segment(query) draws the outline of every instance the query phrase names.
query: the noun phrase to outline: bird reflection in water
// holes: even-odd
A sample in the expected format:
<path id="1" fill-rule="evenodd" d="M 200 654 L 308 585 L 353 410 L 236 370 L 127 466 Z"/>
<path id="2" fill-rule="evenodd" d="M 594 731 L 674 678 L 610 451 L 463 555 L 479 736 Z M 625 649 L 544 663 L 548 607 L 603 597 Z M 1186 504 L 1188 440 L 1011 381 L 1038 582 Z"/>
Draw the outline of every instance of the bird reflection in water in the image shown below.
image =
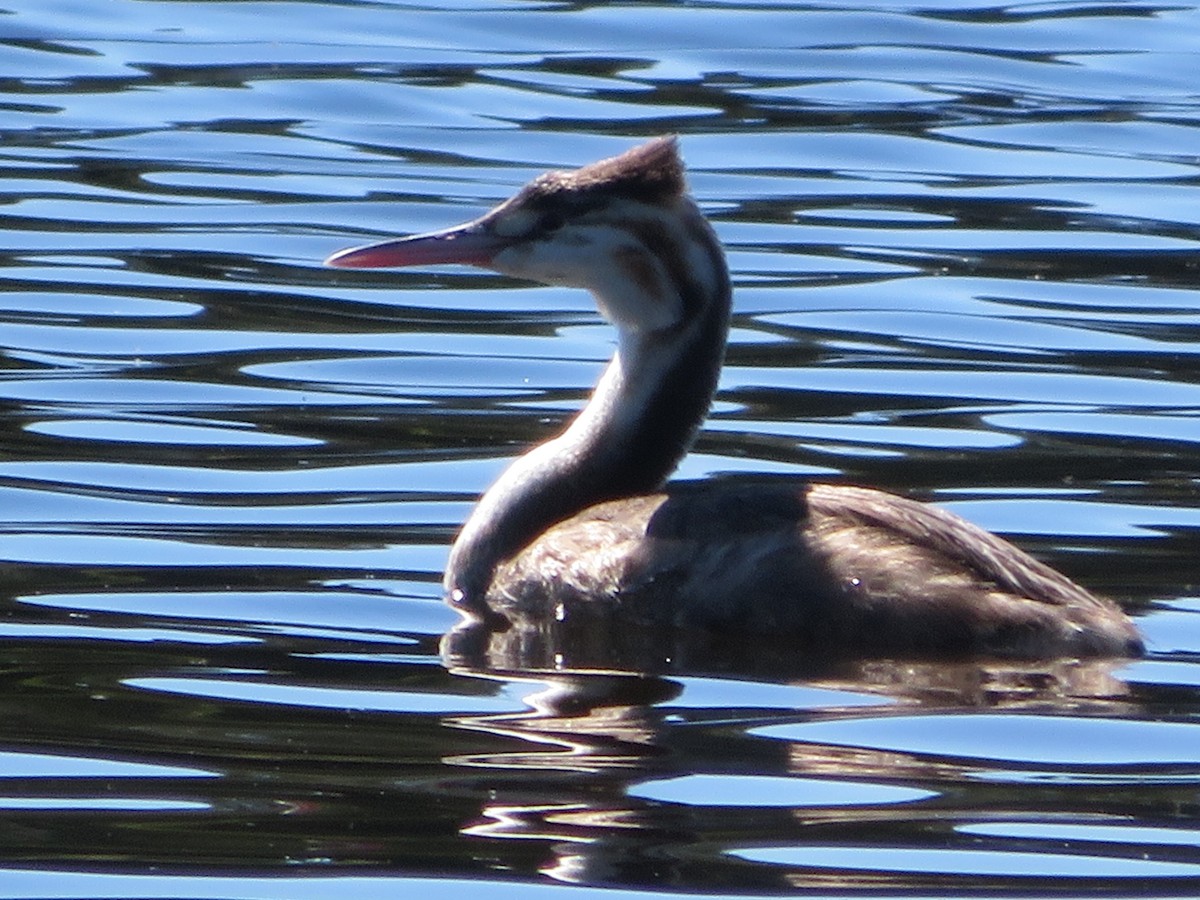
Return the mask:
<path id="1" fill-rule="evenodd" d="M 493 737 L 496 748 L 444 760 L 460 772 L 454 787 L 482 797 L 478 816 L 464 823 L 460 833 L 483 840 L 539 841 L 545 845 L 538 869 L 545 876 L 574 883 L 669 884 L 663 873 L 678 869 L 679 884 L 698 884 L 735 865 L 740 888 L 822 887 L 825 875 L 736 864 L 730 853 L 763 840 L 763 835 L 802 846 L 833 824 L 840 832 L 896 819 L 894 803 L 837 803 L 724 806 L 708 801 L 679 805 L 638 797 L 639 785 L 707 774 L 720 778 L 862 785 L 913 786 L 979 783 L 991 776 L 991 761 L 935 754 L 763 737 L 763 727 L 920 713 L 1060 709 L 1097 713 L 1127 706 L 1124 684 L 1112 674 L 1113 661 L 973 662 L 868 660 L 832 662 L 790 682 L 776 681 L 769 704 L 757 700 L 754 686 L 730 684 L 746 704 L 723 708 L 686 699 L 689 686 L 711 691 L 720 680 L 679 669 L 674 676 L 654 676 L 635 671 L 570 670 L 561 656 L 555 668 L 510 668 L 517 660 L 509 646 L 498 659 L 476 659 L 475 668 L 447 641 L 445 662 L 460 676 L 529 685 L 524 712 L 453 717 L 445 724 Z M 944 815 L 938 789 L 904 808 L 909 816 Z M 866 873 L 863 884 L 880 883 L 878 873 Z"/>

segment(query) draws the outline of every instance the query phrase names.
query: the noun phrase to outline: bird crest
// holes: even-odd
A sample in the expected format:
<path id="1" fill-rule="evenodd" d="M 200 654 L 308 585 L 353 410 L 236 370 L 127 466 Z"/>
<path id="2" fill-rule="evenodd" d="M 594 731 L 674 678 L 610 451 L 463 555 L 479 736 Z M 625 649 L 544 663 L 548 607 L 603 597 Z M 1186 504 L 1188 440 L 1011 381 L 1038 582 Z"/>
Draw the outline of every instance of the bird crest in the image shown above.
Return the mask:
<path id="1" fill-rule="evenodd" d="M 581 196 L 600 194 L 610 197 L 619 196 L 651 203 L 662 202 L 682 195 L 686 188 L 683 162 L 679 154 L 675 136 L 664 136 L 637 146 L 619 155 L 597 161 L 575 170 L 550 172 L 536 178 L 529 186 L 531 193 L 548 199 L 566 194 Z"/>

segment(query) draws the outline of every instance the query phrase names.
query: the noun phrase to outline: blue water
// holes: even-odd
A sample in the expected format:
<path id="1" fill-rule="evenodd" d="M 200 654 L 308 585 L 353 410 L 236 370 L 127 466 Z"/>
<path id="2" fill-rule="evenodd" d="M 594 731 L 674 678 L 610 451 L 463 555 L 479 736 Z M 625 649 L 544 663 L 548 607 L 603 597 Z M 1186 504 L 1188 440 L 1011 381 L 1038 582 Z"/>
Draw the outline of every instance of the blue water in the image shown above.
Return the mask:
<path id="1" fill-rule="evenodd" d="M 906 4 L 225 2 L 7 0 L 0 16 L 0 838 L 0 898 L 293 898 L 459 896 L 483 884 L 496 897 L 804 894 L 1195 896 L 1200 890 L 1200 498 L 1200 7 L 1187 3 Z M 476 215 L 546 168 L 577 166 L 665 132 L 679 133 L 694 192 L 727 246 L 737 292 L 730 353 L 713 414 L 679 477 L 789 473 L 875 485 L 951 507 L 1124 603 L 1147 635 L 1150 656 L 1130 664 L 938 665 L 884 661 L 817 668 L 802 660 L 657 659 L 653 677 L 623 659 L 448 667 L 438 644 L 455 622 L 437 587 L 449 542 L 479 492 L 524 445 L 552 434 L 584 400 L 613 344 L 587 296 L 456 268 L 354 273 L 321 267 L 328 253 L 367 239 L 445 226 Z"/>

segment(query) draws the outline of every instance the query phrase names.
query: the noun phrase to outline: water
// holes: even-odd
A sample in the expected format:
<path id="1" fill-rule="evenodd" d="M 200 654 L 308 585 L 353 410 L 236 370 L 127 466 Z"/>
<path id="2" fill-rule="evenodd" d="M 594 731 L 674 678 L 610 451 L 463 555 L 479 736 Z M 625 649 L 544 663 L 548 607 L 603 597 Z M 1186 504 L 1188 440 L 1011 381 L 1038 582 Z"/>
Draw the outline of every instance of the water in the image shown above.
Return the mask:
<path id="1" fill-rule="evenodd" d="M 0 898 L 265 898 L 459 896 L 484 880 L 491 896 L 807 893 L 1194 896 L 1200 889 L 1200 601 L 1196 595 L 1199 455 L 1200 10 L 1188 3 L 925 5 L 169 2 L 8 0 L 0 17 L 0 187 L 4 215 L 0 391 Z M 802 660 L 656 659 L 657 676 L 613 661 L 606 673 L 444 666 L 438 640 L 455 622 L 437 595 L 447 544 L 477 494 L 522 445 L 552 433 L 584 398 L 612 344 L 585 296 L 462 270 L 345 273 L 320 267 L 327 253 L 365 239 L 452 224 L 477 213 L 544 168 L 578 165 L 665 131 L 680 133 L 695 192 L 728 246 L 738 294 L 732 345 L 714 414 L 680 477 L 787 472 L 873 484 L 944 504 L 1008 535 L 1134 611 L 1152 652 L 1132 665 L 811 665 Z"/>

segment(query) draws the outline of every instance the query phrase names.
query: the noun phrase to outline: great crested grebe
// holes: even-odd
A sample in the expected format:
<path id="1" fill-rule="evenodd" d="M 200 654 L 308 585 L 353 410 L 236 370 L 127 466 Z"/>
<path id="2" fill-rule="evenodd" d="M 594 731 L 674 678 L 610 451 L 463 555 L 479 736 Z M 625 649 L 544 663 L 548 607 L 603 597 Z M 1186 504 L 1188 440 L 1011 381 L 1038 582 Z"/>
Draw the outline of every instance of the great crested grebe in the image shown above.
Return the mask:
<path id="1" fill-rule="evenodd" d="M 780 483 L 710 483 L 663 487 L 702 424 L 717 385 L 729 324 L 732 286 L 723 251 L 713 230 L 685 189 L 684 169 L 673 138 L 661 138 L 573 171 L 545 173 L 485 215 L 461 226 L 339 252 L 326 262 L 333 267 L 356 268 L 463 263 L 534 281 L 587 289 L 618 334 L 617 349 L 589 401 L 562 434 L 519 457 L 481 498 L 453 545 L 444 577 L 447 599 L 464 613 L 491 620 L 589 618 L 599 611 L 627 617 L 631 627 L 696 628 L 793 640 L 799 645 L 857 653 L 993 654 L 1025 657 L 1138 655 L 1143 649 L 1138 632 L 1122 611 L 1003 540 L 944 510 L 872 489 L 785 479 Z"/>

